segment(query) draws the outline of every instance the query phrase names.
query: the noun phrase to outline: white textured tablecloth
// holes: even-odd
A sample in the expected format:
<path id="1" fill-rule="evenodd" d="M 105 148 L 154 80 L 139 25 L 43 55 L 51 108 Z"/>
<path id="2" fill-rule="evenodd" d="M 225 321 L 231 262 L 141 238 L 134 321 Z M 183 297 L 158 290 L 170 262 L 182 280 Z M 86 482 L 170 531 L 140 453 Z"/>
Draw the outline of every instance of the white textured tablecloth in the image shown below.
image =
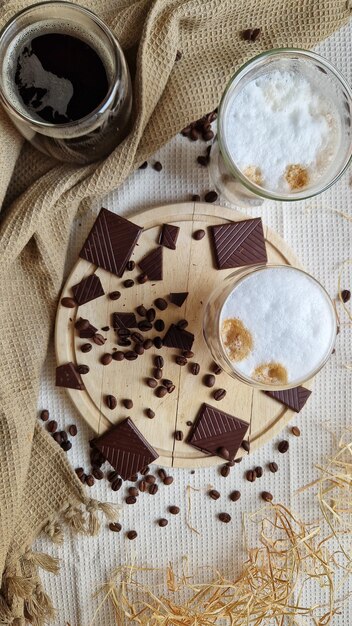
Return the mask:
<path id="1" fill-rule="evenodd" d="M 275 448 L 277 438 L 235 467 L 228 479 L 221 477 L 215 468 L 198 470 L 193 474 L 188 470 L 170 470 L 175 479 L 172 486 L 161 489 L 155 497 L 142 493 L 136 505 L 123 507 L 120 520 L 125 530 L 134 529 L 138 530 L 138 540 L 129 541 L 123 532 L 117 534 L 103 528 L 99 536 L 92 538 L 71 536 L 66 530 L 65 543 L 58 547 L 43 539 L 37 540 L 37 547 L 61 558 L 61 570 L 58 576 L 44 575 L 44 584 L 58 610 L 56 626 L 89 626 L 98 604 L 92 593 L 108 578 L 112 568 L 135 559 L 136 563 L 161 567 L 171 562 L 178 563 L 183 555 L 188 555 L 190 566 L 210 565 L 229 575 L 237 571 L 243 559 L 240 530 L 242 511 L 255 511 L 260 503 L 259 493 L 264 489 L 273 493 L 276 501 L 285 503 L 307 520 L 315 519 L 318 513 L 313 489 L 298 496 L 295 491 L 318 474 L 314 466 L 333 450 L 335 443 L 326 425 L 339 434 L 346 425 L 351 425 L 351 372 L 343 366 L 352 362 L 351 339 L 352 328 L 346 316 L 342 315 L 341 331 L 337 339 L 336 352 L 316 379 L 313 393 L 302 413 L 293 421 L 301 427 L 302 438 L 290 437 L 289 454 L 279 455 Z M 307 270 L 324 284 L 332 297 L 336 297 L 339 264 L 352 256 L 352 223 L 333 211 L 339 209 L 352 217 L 351 172 L 347 172 L 333 188 L 312 200 L 291 204 L 266 202 L 263 207 L 247 211 L 251 217 L 261 216 L 265 224 L 278 232 L 294 250 Z M 105 207 L 126 216 L 138 210 L 166 203 L 188 200 L 193 192 L 202 194 L 212 187 L 207 169 L 196 164 L 196 156 L 206 150 L 203 142 L 191 142 L 178 135 L 154 157 L 164 165 L 161 174 L 150 168 L 132 174 L 122 187 L 109 195 L 104 202 Z M 73 466 L 89 468 L 89 452 L 88 441 L 92 434 L 84 422 L 76 413 L 64 391 L 54 387 L 55 358 L 52 346 L 44 368 L 39 408 L 48 408 L 61 429 L 72 423 L 78 424 L 79 432 L 68 455 Z M 352 80 L 352 22 L 315 49 L 337 66 L 351 84 Z M 92 215 L 88 214 L 82 219 L 77 219 L 72 235 L 67 267 L 67 273 L 75 261 L 92 222 Z M 90 493 L 91 497 L 114 502 L 123 502 L 124 489 L 113 493 L 106 480 L 96 482 Z M 272 460 L 278 461 L 279 471 L 275 474 L 266 471 L 262 478 L 252 485 L 243 478 L 245 470 L 258 465 L 265 465 Z M 192 524 L 202 532 L 198 535 L 187 528 L 185 521 L 186 501 L 186 488 L 189 484 L 201 490 L 192 497 Z M 154 523 L 157 518 L 168 515 L 165 510 L 169 504 L 179 504 L 182 513 L 170 521 L 166 528 L 160 528 Z M 93 623 L 99 626 L 111 626 L 115 623 L 112 612 L 106 604 Z M 352 603 L 347 603 L 342 614 L 334 617 L 333 625 L 348 626 L 352 623 Z M 224 510 L 232 513 L 232 524 L 222 524 L 216 520 L 216 513 Z M 205 496 L 205 490 L 212 484 L 223 496 L 216 502 Z M 241 500 L 234 504 L 227 499 L 232 489 L 239 489 L 242 494 Z M 341 288 L 352 288 L 351 269 L 346 272 Z"/>

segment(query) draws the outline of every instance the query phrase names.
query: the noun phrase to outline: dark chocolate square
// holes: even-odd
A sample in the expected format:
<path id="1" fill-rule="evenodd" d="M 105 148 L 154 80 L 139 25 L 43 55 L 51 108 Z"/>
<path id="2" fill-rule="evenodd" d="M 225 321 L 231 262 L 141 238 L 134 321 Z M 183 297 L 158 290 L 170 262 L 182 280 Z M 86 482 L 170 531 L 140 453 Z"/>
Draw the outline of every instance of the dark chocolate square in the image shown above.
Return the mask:
<path id="1" fill-rule="evenodd" d="M 170 293 L 169 298 L 171 303 L 175 304 L 176 306 L 181 307 L 185 301 L 189 294 L 188 292 L 180 292 L 176 293 Z"/>
<path id="2" fill-rule="evenodd" d="M 80 390 L 84 390 L 85 388 L 80 375 L 77 371 L 73 363 L 69 361 L 69 363 L 56 367 L 56 386 L 74 389 Z"/>
<path id="3" fill-rule="evenodd" d="M 303 408 L 312 392 L 302 386 L 280 391 L 266 391 L 265 393 L 272 398 L 280 402 L 289 408 L 298 413 Z"/>
<path id="4" fill-rule="evenodd" d="M 161 233 L 159 239 L 159 243 L 163 246 L 173 250 L 175 250 L 180 228 L 177 226 L 169 224 L 163 224 Z"/>
<path id="5" fill-rule="evenodd" d="M 241 444 L 249 428 L 249 424 L 246 422 L 225 412 L 204 403 L 201 408 L 187 441 L 191 445 L 200 450 L 215 455 L 219 455 L 220 448 L 225 448 L 229 454 L 229 459 L 234 459 Z"/>
<path id="6" fill-rule="evenodd" d="M 112 325 L 115 330 L 127 328 L 137 328 L 137 322 L 135 314 L 132 311 L 131 313 L 127 312 L 116 312 L 112 314 Z"/>
<path id="7" fill-rule="evenodd" d="M 179 328 L 175 325 L 171 324 L 165 335 L 163 339 L 163 346 L 174 348 L 182 350 L 191 350 L 194 340 L 194 335 L 187 331 Z"/>
<path id="8" fill-rule="evenodd" d="M 226 269 L 267 262 L 267 256 L 263 228 L 262 222 L 261 218 L 255 218 L 213 226 L 211 228 L 213 238 L 214 250 L 218 269 Z"/>
<path id="9" fill-rule="evenodd" d="M 91 324 L 89 324 L 88 328 L 80 330 L 79 333 L 79 337 L 82 338 L 92 338 L 96 334 L 98 329 Z"/>
<path id="10" fill-rule="evenodd" d="M 162 280 L 163 276 L 163 249 L 160 245 L 160 247 L 154 249 L 139 262 L 138 265 L 147 276 L 149 280 Z"/>
<path id="11" fill-rule="evenodd" d="M 78 305 L 82 305 L 105 294 L 99 277 L 93 274 L 82 280 L 80 283 L 79 283 L 72 287 L 73 294 L 76 301 Z"/>

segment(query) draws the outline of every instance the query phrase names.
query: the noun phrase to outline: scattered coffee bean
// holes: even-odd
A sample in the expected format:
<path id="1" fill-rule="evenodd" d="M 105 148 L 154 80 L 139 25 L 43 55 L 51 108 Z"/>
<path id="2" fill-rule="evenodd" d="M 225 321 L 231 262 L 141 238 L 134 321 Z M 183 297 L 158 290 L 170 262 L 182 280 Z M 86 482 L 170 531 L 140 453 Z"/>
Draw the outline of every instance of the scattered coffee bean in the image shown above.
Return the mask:
<path id="1" fill-rule="evenodd" d="M 222 512 L 224 513 L 219 513 L 218 518 L 221 522 L 225 523 L 229 523 L 231 521 L 231 517 L 228 513 Z"/>
<path id="2" fill-rule="evenodd" d="M 167 386 L 167 391 L 169 394 L 172 393 L 175 389 L 176 388 L 174 384 L 170 385 L 168 388 Z"/>
<path id="3" fill-rule="evenodd" d="M 60 435 L 61 435 L 62 442 L 67 442 L 68 440 L 68 436 L 67 432 L 64 431 L 60 431 Z"/>
<path id="4" fill-rule="evenodd" d="M 234 460 L 231 460 L 227 462 L 228 467 L 230 467 L 230 468 L 234 466 L 235 462 Z"/>
<path id="5" fill-rule="evenodd" d="M 134 540 L 138 535 L 136 531 L 135 530 L 132 530 L 128 531 L 126 535 L 129 540 Z"/>
<path id="6" fill-rule="evenodd" d="M 54 420 L 50 420 L 47 425 L 47 428 L 48 432 L 52 433 L 56 432 L 58 425 L 56 421 Z"/>
<path id="7" fill-rule="evenodd" d="M 130 288 L 134 286 L 134 280 L 130 279 L 126 279 L 123 283 L 124 287 L 126 288 Z"/>
<path id="8" fill-rule="evenodd" d="M 182 57 L 182 52 L 179 50 L 177 50 L 175 59 L 177 63 Z"/>
<path id="9" fill-rule="evenodd" d="M 69 451 L 72 447 L 72 443 L 69 441 L 63 441 L 61 445 L 61 447 L 65 452 Z M 87 483 L 87 478 L 86 481 Z M 89 486 L 91 486 L 90 484 Z"/>
<path id="10" fill-rule="evenodd" d="M 270 492 L 264 491 L 262 492 L 261 493 L 261 498 L 267 502 L 271 502 L 273 500 L 273 496 Z"/>
<path id="11" fill-rule="evenodd" d="M 159 469 L 157 473 L 158 473 L 159 478 L 163 481 L 166 478 L 167 474 L 165 470 L 161 468 L 162 469 Z"/>
<path id="12" fill-rule="evenodd" d="M 144 349 L 146 350 L 150 349 L 153 345 L 153 341 L 150 339 L 146 339 L 143 344 Z"/>
<path id="13" fill-rule="evenodd" d="M 176 356 L 175 358 L 175 362 L 180 366 L 185 366 L 187 363 L 187 359 L 185 357 L 181 356 Z"/>
<path id="14" fill-rule="evenodd" d="M 201 200 L 200 195 L 196 194 L 193 194 L 191 197 L 191 201 L 192 201 L 196 202 Z M 195 236 L 194 238 L 196 238 Z"/>
<path id="15" fill-rule="evenodd" d="M 146 169 L 148 165 L 148 162 L 146 161 L 142 163 L 139 167 L 139 169 Z"/>
<path id="16" fill-rule="evenodd" d="M 168 393 L 168 389 L 165 389 L 167 388 L 163 386 L 159 386 L 156 390 L 155 393 L 157 397 L 162 398 Z"/>
<path id="17" fill-rule="evenodd" d="M 89 444 L 90 448 L 94 449 L 96 445 L 97 441 L 97 439 L 95 438 L 93 438 L 89 440 Z"/>
<path id="18" fill-rule="evenodd" d="M 86 480 L 86 475 L 87 474 L 83 473 L 82 476 L 79 477 L 79 481 L 80 480 L 82 484 L 85 484 Z"/>
<path id="19" fill-rule="evenodd" d="M 120 477 L 115 480 L 111 482 L 111 488 L 113 491 L 117 491 L 121 488 L 122 484 L 122 480 Z"/>
<path id="20" fill-rule="evenodd" d="M 109 297 L 112 300 L 118 300 L 120 298 L 121 294 L 119 291 L 112 291 L 114 292 L 110 292 Z"/>
<path id="21" fill-rule="evenodd" d="M 287 440 L 283 440 L 279 442 L 278 447 L 278 451 L 281 453 L 285 453 L 288 451 L 289 447 L 289 443 Z"/>
<path id="22" fill-rule="evenodd" d="M 351 294 L 350 290 L 346 289 L 345 289 L 341 291 L 341 298 L 344 303 L 346 303 L 350 300 L 351 296 Z"/>
<path id="23" fill-rule="evenodd" d="M 123 404 L 125 408 L 129 410 L 133 408 L 133 401 L 130 399 L 125 399 L 124 401 L 123 399 Z"/>
<path id="24" fill-rule="evenodd" d="M 167 486 L 171 485 L 173 483 L 174 479 L 172 476 L 165 476 L 167 477 L 163 480 L 163 484 Z"/>
<path id="25" fill-rule="evenodd" d="M 224 477 L 228 477 L 230 473 L 230 467 L 226 464 L 222 466 L 220 470 L 220 474 Z"/>
<path id="26" fill-rule="evenodd" d="M 84 375 L 88 373 L 90 370 L 89 366 L 82 364 L 81 364 L 77 366 L 77 370 L 80 375 Z"/>
<path id="27" fill-rule="evenodd" d="M 133 350 L 132 350 L 125 352 L 125 359 L 129 361 L 132 361 L 137 359 L 138 357 L 137 353 Z"/>
<path id="28" fill-rule="evenodd" d="M 146 380 L 146 384 L 151 388 L 156 388 L 158 383 L 157 382 L 154 378 L 147 378 Z"/>
<path id="29" fill-rule="evenodd" d="M 258 478 L 262 477 L 263 473 L 263 468 L 260 466 L 256 466 L 254 470 L 257 478 Z"/>
<path id="30" fill-rule="evenodd" d="M 100 362 L 105 366 L 111 363 L 112 359 L 112 355 L 110 353 L 106 353 L 101 357 Z"/>
<path id="31" fill-rule="evenodd" d="M 190 368 L 191 373 L 194 375 L 198 375 L 200 371 L 200 367 L 199 363 L 193 362 L 195 363 L 191 363 Z"/>
<path id="32" fill-rule="evenodd" d="M 217 490 L 213 489 L 211 489 L 208 493 L 211 499 L 216 500 L 220 498 L 220 494 Z"/>
<path id="33" fill-rule="evenodd" d="M 162 356 L 158 355 L 156 355 L 153 360 L 155 367 L 158 368 L 162 369 L 164 366 L 164 359 Z"/>
<path id="34" fill-rule="evenodd" d="M 49 411 L 47 410 L 42 410 L 40 414 L 40 419 L 45 422 L 48 421 L 49 417 Z"/>
<path id="35" fill-rule="evenodd" d="M 81 467 L 79 467 L 74 470 L 76 474 L 79 478 L 84 474 L 84 469 Z"/>
<path id="36" fill-rule="evenodd" d="M 261 30 L 260 28 L 256 28 L 254 29 L 247 29 L 243 31 L 242 32 L 242 38 L 247 41 L 254 42 L 257 40 L 260 34 Z"/>
<path id="37" fill-rule="evenodd" d="M 193 234 L 193 239 L 197 240 L 198 241 L 203 239 L 206 233 L 205 234 L 205 230 L 201 229 L 197 229 Z"/>
<path id="38" fill-rule="evenodd" d="M 222 446 L 217 449 L 217 454 L 222 457 L 226 459 L 228 459 L 230 458 L 230 454 L 228 449 Z"/>
<path id="39" fill-rule="evenodd" d="M 122 527 L 120 523 L 116 522 L 110 522 L 108 528 L 113 532 L 120 532 L 122 529 Z"/>
<path id="40" fill-rule="evenodd" d="M 99 468 L 94 468 L 92 471 L 93 476 L 98 480 L 102 480 L 104 477 L 104 472 Z"/>
<path id="41" fill-rule="evenodd" d="M 140 306 L 136 307 L 136 311 L 141 317 L 145 317 L 147 312 L 147 309 L 143 306 L 145 305 L 138 305 Z"/>
<path id="42" fill-rule="evenodd" d="M 149 474 L 150 470 L 150 468 L 151 467 L 147 466 L 145 467 L 140 470 L 140 474 L 144 476 L 148 474 Z"/>
<path id="43" fill-rule="evenodd" d="M 177 515 L 180 511 L 180 508 L 178 506 L 172 505 L 168 507 L 169 512 L 173 515 Z"/>
<path id="44" fill-rule="evenodd" d="M 177 327 L 182 330 L 186 329 L 188 326 L 188 321 L 184 319 L 183 319 L 178 322 L 177 323 Z"/>
<path id="45" fill-rule="evenodd" d="M 149 323 L 150 322 L 154 322 L 156 315 L 155 309 L 153 308 L 149 308 L 147 311 L 146 317 Z"/>
<path id="46" fill-rule="evenodd" d="M 124 360 L 125 357 L 124 352 L 120 351 L 117 351 L 112 354 L 112 359 L 116 361 L 120 361 Z"/>
<path id="47" fill-rule="evenodd" d="M 241 447 L 247 452 L 251 451 L 250 450 L 250 444 L 248 440 L 243 440 L 241 444 Z"/>
<path id="48" fill-rule="evenodd" d="M 236 501 L 240 499 L 241 495 L 240 491 L 236 490 L 234 490 L 234 491 L 230 493 L 230 500 L 235 502 Z"/>
<path id="49" fill-rule="evenodd" d="M 127 271 L 132 271 L 134 270 L 136 265 L 134 261 L 132 260 L 128 261 L 128 262 L 126 266 Z"/>
<path id="50" fill-rule="evenodd" d="M 146 332 L 152 329 L 152 323 L 147 320 L 143 320 L 139 322 L 138 323 L 138 327 L 142 332 Z"/>
<path id="51" fill-rule="evenodd" d="M 76 425 L 74 424 L 73 424 L 69 426 L 68 430 L 69 434 L 73 437 L 77 435 L 78 430 Z"/>
<path id="52" fill-rule="evenodd" d="M 154 300 L 154 304 L 159 310 L 163 311 L 167 308 L 168 304 L 166 300 L 163 298 L 158 298 Z"/>
<path id="53" fill-rule="evenodd" d="M 212 140 L 214 136 L 214 132 L 210 129 L 202 133 L 202 137 L 204 141 L 208 141 Z"/>
<path id="54" fill-rule="evenodd" d="M 145 480 L 147 484 L 154 484 L 156 480 L 155 476 L 151 474 L 147 474 L 145 477 Z"/>
<path id="55" fill-rule="evenodd" d="M 213 398 L 217 401 L 221 401 L 226 395 L 226 390 L 221 388 L 216 390 L 213 393 Z"/>
<path id="56" fill-rule="evenodd" d="M 254 482 L 256 479 L 256 474 L 254 470 L 248 470 L 246 473 L 246 477 L 247 481 L 252 482 Z"/>
<path id="57" fill-rule="evenodd" d="M 163 345 L 162 340 L 160 337 L 155 337 L 153 340 L 154 347 L 158 349 L 161 349 Z"/>
<path id="58" fill-rule="evenodd" d="M 97 345 L 104 345 L 104 344 L 106 340 L 101 334 L 97 333 L 93 336 L 92 341 Z"/>
<path id="59" fill-rule="evenodd" d="M 126 504 L 135 504 L 137 500 L 136 497 L 129 495 L 131 496 L 127 496 L 125 499 Z"/>
<path id="60" fill-rule="evenodd" d="M 158 492 L 158 485 L 154 483 L 150 485 L 148 490 L 149 494 L 154 495 Z"/>
<path id="61" fill-rule="evenodd" d="M 60 445 L 62 444 L 63 440 L 60 432 L 55 432 L 52 436 L 55 441 Z"/>
<path id="62" fill-rule="evenodd" d="M 61 304 L 66 308 L 72 308 L 76 307 L 76 302 L 73 298 L 69 297 L 65 297 L 61 299 Z"/>
<path id="63" fill-rule="evenodd" d="M 118 345 L 122 347 L 127 347 L 131 345 L 131 341 L 127 338 L 119 338 L 119 340 L 117 342 Z"/>
<path id="64" fill-rule="evenodd" d="M 167 379 L 163 379 L 162 381 L 163 387 L 164 385 L 167 389 L 173 385 L 173 382 L 171 380 Z"/>
<path id="65" fill-rule="evenodd" d="M 134 351 L 139 355 L 140 355 L 144 354 L 144 350 L 145 352 L 143 345 L 139 343 L 134 346 Z"/>
<path id="66" fill-rule="evenodd" d="M 275 473 L 278 471 L 278 467 L 277 463 L 273 462 L 270 462 L 268 465 L 268 470 L 269 468 L 270 472 Z"/>
<path id="67" fill-rule="evenodd" d="M 234 463 L 235 463 L 237 464 L 242 462 L 242 457 L 238 457 L 240 458 L 234 459 Z"/>
<path id="68" fill-rule="evenodd" d="M 216 191 L 214 190 L 210 190 L 212 191 L 207 192 L 204 197 L 205 202 L 209 203 L 213 203 L 218 199 L 218 195 Z"/>
<path id="69" fill-rule="evenodd" d="M 160 172 L 162 169 L 162 164 L 158 161 L 156 161 L 153 166 L 153 169 L 157 171 L 158 172 Z"/>
<path id="70" fill-rule="evenodd" d="M 116 408 L 117 404 L 117 400 L 115 396 L 111 395 L 107 395 L 105 398 L 105 400 L 106 404 L 109 409 L 113 410 Z"/>
<path id="71" fill-rule="evenodd" d="M 210 388 L 214 386 L 215 384 L 215 376 L 211 374 L 208 374 L 204 376 L 203 381 L 205 385 L 206 386 Z"/>
<path id="72" fill-rule="evenodd" d="M 148 408 L 145 412 L 147 417 L 150 419 L 153 419 L 155 417 L 155 413 L 152 409 Z"/>
<path id="73" fill-rule="evenodd" d="M 147 282 L 148 281 L 148 277 L 147 274 L 143 273 L 139 275 L 137 279 L 139 284 L 143 284 Z"/>
<path id="74" fill-rule="evenodd" d="M 134 474 L 130 476 L 128 480 L 132 482 L 137 482 L 138 478 L 138 474 Z"/>
<path id="75" fill-rule="evenodd" d="M 299 437 L 301 433 L 300 429 L 296 426 L 294 426 L 291 428 L 291 432 L 294 436 Z"/>
<path id="76" fill-rule="evenodd" d="M 158 368 L 154 368 L 153 372 L 153 376 L 156 380 L 160 380 L 162 377 L 163 373 L 162 369 Z"/>
<path id="77" fill-rule="evenodd" d="M 100 329 L 104 332 L 108 332 L 110 329 L 110 327 L 109 326 L 105 326 Z"/>
<path id="78" fill-rule="evenodd" d="M 86 343 L 81 346 L 81 350 L 83 353 L 87 353 L 92 350 L 92 344 Z"/>
<path id="79" fill-rule="evenodd" d="M 129 495 L 135 497 L 135 498 L 138 497 L 139 493 L 139 491 L 137 487 L 129 487 L 128 490 Z"/>
<path id="80" fill-rule="evenodd" d="M 75 329 L 79 330 L 86 330 L 89 328 L 90 324 L 88 320 L 83 318 L 79 318 L 76 322 L 75 325 Z"/>
<path id="81" fill-rule="evenodd" d="M 183 432 L 179 430 L 177 430 L 176 432 L 175 430 L 174 437 L 176 441 L 182 441 L 183 439 Z"/>
<path id="82" fill-rule="evenodd" d="M 197 157 L 197 163 L 202 166 L 205 167 L 207 166 L 209 162 L 209 158 L 206 156 L 200 155 L 198 156 Z"/>
<path id="83" fill-rule="evenodd" d="M 221 374 L 223 370 L 222 369 L 218 364 L 214 362 L 213 365 L 213 372 L 216 376 L 217 375 Z"/>
<path id="84" fill-rule="evenodd" d="M 117 335 L 122 338 L 125 338 L 130 336 L 131 335 L 131 331 L 129 329 L 125 328 L 119 328 L 117 331 Z"/>
<path id="85" fill-rule="evenodd" d="M 162 518 L 158 520 L 158 524 L 160 527 L 164 527 L 168 525 L 168 520 L 164 518 Z"/>
<path id="86" fill-rule="evenodd" d="M 145 492 L 147 489 L 147 484 L 145 480 L 141 480 L 139 483 L 139 491 L 141 492 Z"/>
<path id="87" fill-rule="evenodd" d="M 141 335 L 138 331 L 137 333 L 136 331 L 132 333 L 130 337 L 133 342 L 137 343 L 142 344 L 144 340 L 143 335 Z"/>

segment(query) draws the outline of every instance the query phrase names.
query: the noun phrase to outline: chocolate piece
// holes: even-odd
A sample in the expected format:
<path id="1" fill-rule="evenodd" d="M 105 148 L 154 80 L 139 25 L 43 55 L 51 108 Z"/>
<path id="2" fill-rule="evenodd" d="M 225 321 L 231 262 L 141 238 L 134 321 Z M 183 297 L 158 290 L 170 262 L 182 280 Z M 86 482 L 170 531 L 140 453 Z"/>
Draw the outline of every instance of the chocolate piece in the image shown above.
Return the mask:
<path id="1" fill-rule="evenodd" d="M 289 408 L 298 413 L 303 407 L 307 401 L 312 392 L 302 386 L 298 386 L 298 387 L 290 389 L 279 391 L 265 391 L 266 395 L 280 402 Z"/>
<path id="2" fill-rule="evenodd" d="M 84 390 L 85 388 L 80 375 L 76 370 L 74 364 L 70 362 L 57 367 L 56 368 L 56 386 L 74 389 L 80 390 Z"/>
<path id="3" fill-rule="evenodd" d="M 101 296 L 105 294 L 99 277 L 93 274 L 86 278 L 76 285 L 72 287 L 73 294 L 76 301 L 78 305 L 82 305 Z"/>
<path id="4" fill-rule="evenodd" d="M 97 439 L 95 445 L 96 447 L 124 480 L 129 479 L 147 465 L 158 458 L 158 454 L 147 441 L 131 420 L 127 418 L 112 428 Z"/>
<path id="5" fill-rule="evenodd" d="M 172 292 L 174 293 L 170 293 L 169 298 L 171 303 L 175 304 L 176 306 L 181 307 L 185 301 L 188 295 L 188 292 Z"/>
<path id="6" fill-rule="evenodd" d="M 141 268 L 142 272 L 146 274 L 149 280 L 162 280 L 163 276 L 163 262 L 162 264 L 163 256 L 163 249 L 160 245 L 159 247 L 154 249 L 138 263 L 139 267 Z"/>
<path id="7" fill-rule="evenodd" d="M 194 338 L 193 334 L 173 324 L 171 324 L 166 334 L 163 339 L 163 346 L 184 350 L 191 350 L 193 344 Z"/>
<path id="8" fill-rule="evenodd" d="M 82 338 L 90 338 L 94 337 L 98 329 L 93 326 L 93 325 L 89 323 L 88 327 L 80 330 L 79 333 L 79 337 Z"/>
<path id="9" fill-rule="evenodd" d="M 213 226 L 211 228 L 217 267 L 219 269 L 226 269 L 267 262 L 267 257 L 262 222 L 261 218 L 255 218 Z"/>
<path id="10" fill-rule="evenodd" d="M 229 458 L 234 458 L 249 427 L 249 424 L 240 419 L 204 403 L 200 410 L 195 423 L 188 439 L 188 443 L 194 447 L 200 450 L 214 455 L 219 454 L 219 450 L 223 447 L 227 450 L 229 455 L 226 460 Z"/>
<path id="11" fill-rule="evenodd" d="M 137 328 L 137 322 L 135 314 L 133 312 L 129 313 L 121 312 L 116 312 L 112 314 L 112 325 L 115 330 L 121 329 L 132 328 Z"/>
<path id="12" fill-rule="evenodd" d="M 176 226 L 169 224 L 163 224 L 161 233 L 159 239 L 159 244 L 170 249 L 175 250 L 180 228 Z"/>
<path id="13" fill-rule="evenodd" d="M 104 208 L 102 208 L 91 230 L 79 255 L 82 258 L 96 265 L 121 277 L 132 254 L 135 246 L 143 228 L 120 216 Z"/>

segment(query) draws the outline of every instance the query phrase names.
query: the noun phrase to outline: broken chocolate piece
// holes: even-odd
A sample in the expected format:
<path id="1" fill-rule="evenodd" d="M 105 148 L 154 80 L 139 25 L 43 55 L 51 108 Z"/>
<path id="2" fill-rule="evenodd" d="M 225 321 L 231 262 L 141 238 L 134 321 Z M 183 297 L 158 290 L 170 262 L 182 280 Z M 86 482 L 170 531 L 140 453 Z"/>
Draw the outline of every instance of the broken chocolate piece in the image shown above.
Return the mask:
<path id="1" fill-rule="evenodd" d="M 159 247 L 153 250 L 141 260 L 138 264 L 141 269 L 147 276 L 149 280 L 162 280 L 163 276 L 163 265 L 162 261 L 163 257 L 162 255 L 163 249 L 160 245 Z"/>
<path id="2" fill-rule="evenodd" d="M 132 312 L 130 313 L 126 312 L 116 312 L 112 314 L 112 325 L 115 330 L 127 328 L 137 328 L 137 322 L 135 314 Z"/>
<path id="3" fill-rule="evenodd" d="M 193 344 L 194 338 L 193 334 L 173 324 L 171 324 L 166 334 L 163 339 L 163 345 L 167 347 L 174 348 L 182 350 L 191 350 Z"/>
<path id="4" fill-rule="evenodd" d="M 262 222 L 261 218 L 255 218 L 213 226 L 211 228 L 212 235 L 217 266 L 218 269 L 226 269 L 267 262 L 267 256 Z"/>
<path id="5" fill-rule="evenodd" d="M 72 287 L 73 294 L 76 301 L 78 305 L 82 305 L 105 294 L 99 277 L 94 274 L 84 279 L 76 285 Z"/>
<path id="6" fill-rule="evenodd" d="M 80 375 L 71 361 L 69 363 L 56 367 L 56 386 L 74 389 L 80 390 L 84 390 L 85 388 Z"/>
<path id="7" fill-rule="evenodd" d="M 159 239 L 159 244 L 170 249 L 175 250 L 180 228 L 176 226 L 169 224 L 163 224 Z"/>
<path id="8" fill-rule="evenodd" d="M 266 391 L 265 393 L 272 398 L 280 402 L 297 413 L 300 412 L 303 407 L 307 401 L 312 392 L 304 387 L 299 385 L 298 387 L 280 391 Z"/>
<path id="9" fill-rule="evenodd" d="M 98 329 L 91 324 L 89 323 L 88 327 L 83 329 L 79 330 L 79 337 L 82 338 L 92 338 L 96 334 Z"/>
<path id="10" fill-rule="evenodd" d="M 238 450 L 249 427 L 249 424 L 240 419 L 204 403 L 201 408 L 194 425 L 188 438 L 188 443 L 199 450 L 215 455 L 220 455 L 220 449 L 226 449 L 226 460 L 230 459 L 234 459 Z"/>
<path id="11" fill-rule="evenodd" d="M 177 292 L 179 293 L 172 292 L 174 293 L 170 293 L 169 298 L 171 303 L 175 304 L 176 306 L 181 307 L 185 301 L 188 295 L 188 292 Z"/>

